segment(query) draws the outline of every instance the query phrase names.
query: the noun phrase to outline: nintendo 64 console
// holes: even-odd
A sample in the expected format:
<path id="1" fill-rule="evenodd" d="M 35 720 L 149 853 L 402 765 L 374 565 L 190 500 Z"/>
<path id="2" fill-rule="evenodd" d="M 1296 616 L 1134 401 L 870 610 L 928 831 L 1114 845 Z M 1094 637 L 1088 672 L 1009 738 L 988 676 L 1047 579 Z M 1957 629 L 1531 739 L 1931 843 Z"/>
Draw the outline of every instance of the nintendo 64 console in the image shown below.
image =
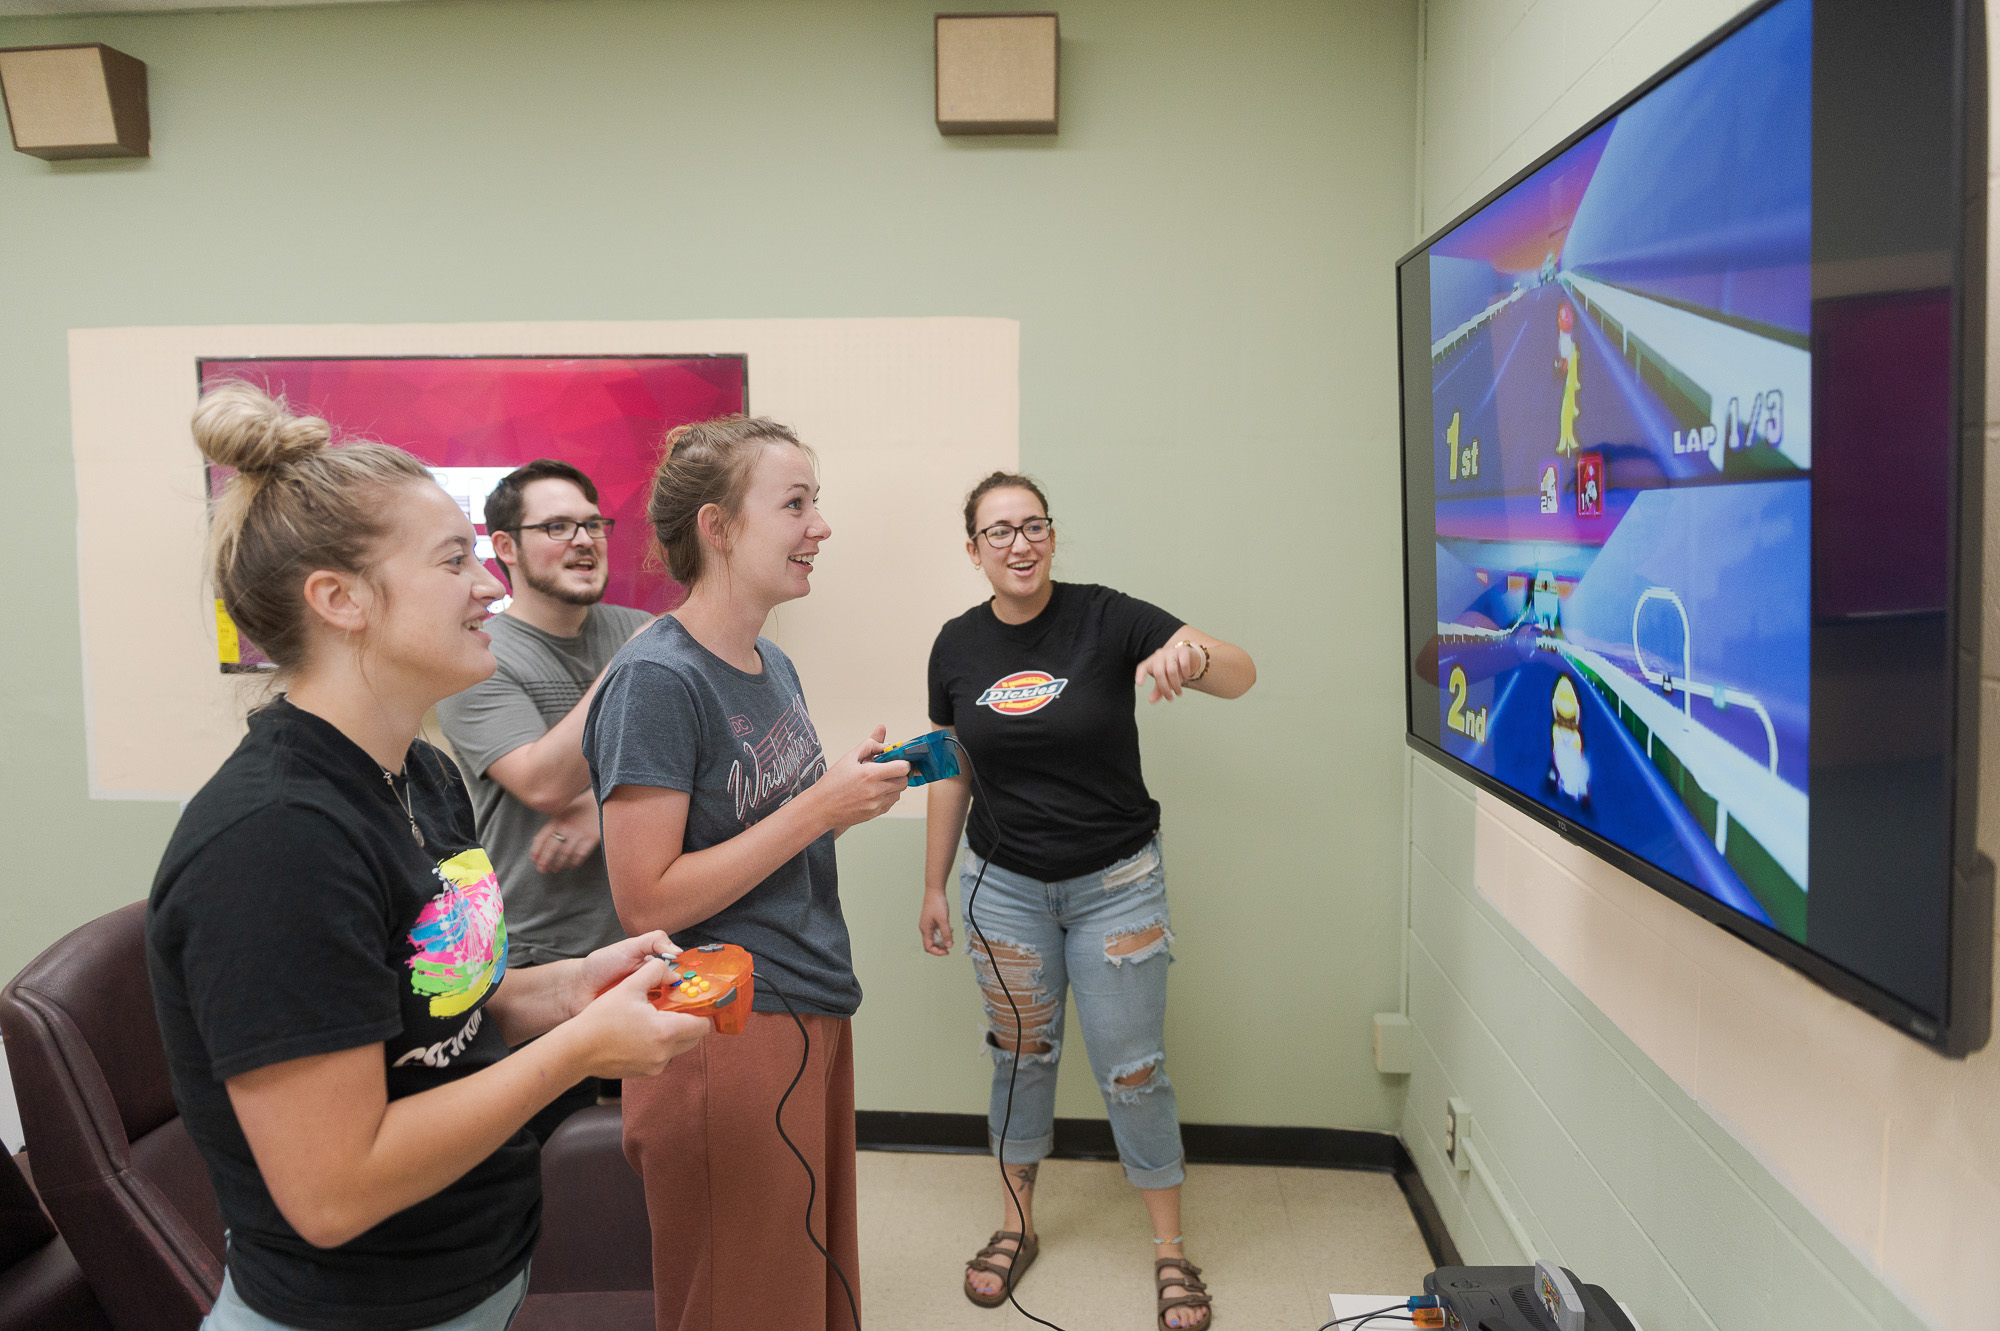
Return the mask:
<path id="1" fill-rule="evenodd" d="M 1637 1331 L 1614 1299 L 1602 1287 L 1584 1284 L 1565 1268 L 1543 1261 L 1531 1267 L 1442 1267 L 1424 1277 L 1425 1293 L 1438 1296 L 1448 1331 Z"/>

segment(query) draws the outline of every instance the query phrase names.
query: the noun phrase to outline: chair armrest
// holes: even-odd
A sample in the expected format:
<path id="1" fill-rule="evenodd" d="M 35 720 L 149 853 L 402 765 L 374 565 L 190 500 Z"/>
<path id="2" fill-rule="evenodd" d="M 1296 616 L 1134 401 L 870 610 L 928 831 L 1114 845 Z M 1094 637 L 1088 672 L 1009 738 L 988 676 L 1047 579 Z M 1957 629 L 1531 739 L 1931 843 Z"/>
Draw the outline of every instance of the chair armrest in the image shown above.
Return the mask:
<path id="1" fill-rule="evenodd" d="M 534 1259 L 530 1288 L 531 1294 L 652 1290 L 651 1238 L 643 1186 L 622 1152 L 622 1107 L 616 1103 L 586 1107 L 571 1116 L 552 1134 L 541 1155 L 543 1194 L 542 1236 Z"/>
<path id="2" fill-rule="evenodd" d="M 0 1331 L 111 1331 L 111 1324 L 94 1298 L 66 1243 L 58 1236 L 0 1273 Z"/>

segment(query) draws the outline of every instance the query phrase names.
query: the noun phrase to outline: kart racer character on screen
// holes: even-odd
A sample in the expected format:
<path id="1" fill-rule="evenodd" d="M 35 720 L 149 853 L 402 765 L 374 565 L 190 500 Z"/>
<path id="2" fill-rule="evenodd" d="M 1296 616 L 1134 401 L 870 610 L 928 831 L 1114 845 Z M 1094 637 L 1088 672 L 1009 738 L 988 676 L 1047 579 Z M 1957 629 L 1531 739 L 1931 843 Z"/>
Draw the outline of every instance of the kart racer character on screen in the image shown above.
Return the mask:
<path id="1" fill-rule="evenodd" d="M 1580 706 L 1575 687 L 1569 675 L 1558 675 L 1551 701 L 1554 720 L 1551 730 L 1551 764 L 1547 780 L 1560 795 L 1587 805 L 1589 798 L 1589 765 L 1584 755 Z"/>
<path id="2" fill-rule="evenodd" d="M 1445 751 L 1757 921 L 1804 939 L 1807 919 L 1810 518 L 1810 0 L 1786 0 L 1748 24 L 1743 41 L 1711 51 L 1439 240 L 1430 250 L 1439 722 Z M 1757 154 L 1715 153 L 1753 119 L 1765 126 Z M 1578 404 L 1584 381 L 1594 390 L 1588 414 Z"/>
<path id="3" fill-rule="evenodd" d="M 1575 455 L 1581 449 L 1575 434 L 1575 424 L 1579 411 L 1577 399 L 1580 388 L 1578 354 L 1573 334 L 1574 316 L 1572 306 L 1563 302 L 1558 310 L 1558 368 L 1563 381 L 1562 399 L 1560 409 L 1560 433 L 1556 447 L 1558 453 L 1566 457 Z"/>

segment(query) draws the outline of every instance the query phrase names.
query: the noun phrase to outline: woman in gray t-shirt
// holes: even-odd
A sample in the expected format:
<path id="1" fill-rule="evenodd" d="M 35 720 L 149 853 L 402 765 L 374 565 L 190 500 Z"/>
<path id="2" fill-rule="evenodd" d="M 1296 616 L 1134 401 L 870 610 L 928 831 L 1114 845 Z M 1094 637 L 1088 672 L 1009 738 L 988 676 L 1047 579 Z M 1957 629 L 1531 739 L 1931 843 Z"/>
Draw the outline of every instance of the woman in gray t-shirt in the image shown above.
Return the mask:
<path id="1" fill-rule="evenodd" d="M 785 426 L 739 416 L 676 428 L 669 436 L 648 509 L 672 576 L 690 589 L 686 602 L 625 646 L 607 669 L 584 731 L 614 901 L 626 930 L 666 929 L 681 947 L 734 942 L 757 960 L 753 1014 L 741 1035 L 715 1038 L 664 1076 L 625 1083 L 625 1144 L 646 1185 L 654 1229 L 655 1314 L 660 1331 L 756 1326 L 825 1331 L 830 1308 L 847 1307 L 843 1279 L 858 1282 L 851 1017 L 861 1001 L 837 890 L 834 837 L 888 810 L 908 783 L 906 762 L 874 763 L 885 732 L 830 762 L 823 753 L 791 661 L 758 631 L 775 605 L 809 594 L 813 558 L 831 531 L 816 509 L 817 482 L 811 455 Z M 840 1273 L 820 1257 L 803 1225 L 811 1183 L 771 1127 L 771 1116 L 800 1066 L 799 1035 L 779 996 L 788 998 L 807 1029 L 811 1053 L 784 1122 L 820 1182 L 810 1215 Z"/>

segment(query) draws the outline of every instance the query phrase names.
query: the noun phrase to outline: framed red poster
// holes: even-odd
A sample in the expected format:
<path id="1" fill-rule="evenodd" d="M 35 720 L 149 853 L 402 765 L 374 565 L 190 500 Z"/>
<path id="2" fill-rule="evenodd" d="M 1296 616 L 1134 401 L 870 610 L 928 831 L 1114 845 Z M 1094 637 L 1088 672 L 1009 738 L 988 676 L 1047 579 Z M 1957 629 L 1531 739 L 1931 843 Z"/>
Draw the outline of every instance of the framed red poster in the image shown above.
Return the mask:
<path id="1" fill-rule="evenodd" d="M 239 378 L 286 399 L 293 413 L 321 416 L 333 427 L 335 443 L 364 438 L 403 447 L 424 462 L 469 516 L 480 538 L 479 553 L 498 574 L 483 519 L 484 498 L 504 474 L 539 457 L 561 458 L 587 473 L 599 489 L 599 508 L 618 523 L 611 541 L 607 602 L 658 612 L 673 608 L 685 594 L 650 554 L 652 540 L 644 509 L 665 432 L 682 424 L 748 410 L 746 355 L 539 357 L 505 356 L 200 360 L 202 390 Z M 219 656 L 226 674 L 267 669 L 269 661 L 238 633 L 217 604 Z M 218 495 L 230 469 L 209 467 L 209 494 Z"/>

